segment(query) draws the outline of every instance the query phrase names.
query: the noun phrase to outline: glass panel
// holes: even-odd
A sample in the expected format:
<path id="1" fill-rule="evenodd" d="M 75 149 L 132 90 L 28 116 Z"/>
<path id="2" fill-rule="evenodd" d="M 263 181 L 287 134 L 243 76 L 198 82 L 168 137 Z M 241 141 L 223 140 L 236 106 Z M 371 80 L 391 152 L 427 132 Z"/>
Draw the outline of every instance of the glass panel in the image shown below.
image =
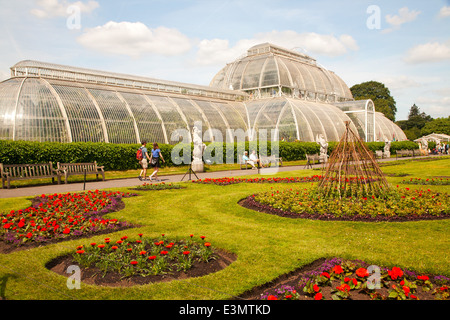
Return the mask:
<path id="1" fill-rule="evenodd" d="M 171 135 L 175 130 L 179 129 L 183 129 L 188 130 L 187 124 L 185 122 L 177 109 L 166 97 L 150 95 L 146 95 L 153 103 L 157 109 L 163 120 L 164 125 L 169 143 L 177 143 L 179 140 L 170 141 Z"/>
<path id="2" fill-rule="evenodd" d="M 96 108 L 85 89 L 80 87 L 73 87 L 57 85 L 52 85 L 60 97 L 66 110 L 72 135 L 73 142 L 83 141 L 84 142 L 105 142 L 103 128 L 101 124 L 101 120 Z"/>
<path id="3" fill-rule="evenodd" d="M 251 60 L 244 71 L 242 86 L 242 89 L 249 89 L 258 87 L 261 73 L 263 65 L 265 61 L 265 58 L 261 59 L 261 58 L 255 60 Z"/>
<path id="4" fill-rule="evenodd" d="M 89 89 L 90 92 L 96 100 L 105 120 L 108 137 L 110 143 L 138 143 L 133 123 L 133 120 L 128 111 L 124 102 L 122 102 L 114 91 Z"/>
<path id="5" fill-rule="evenodd" d="M 294 112 L 292 107 L 290 104 L 286 104 L 281 112 L 279 124 L 278 123 L 279 137 L 280 141 L 294 141 L 298 139 L 297 134 L 297 126 L 294 117 Z"/>
<path id="6" fill-rule="evenodd" d="M 280 82 L 279 80 L 280 85 L 290 87 L 292 87 L 292 82 L 291 84 L 290 76 L 289 72 L 287 68 L 284 64 L 283 61 L 286 59 L 278 59 L 280 58 L 277 59 L 280 76 Z"/>
<path id="7" fill-rule="evenodd" d="M 241 84 L 243 74 L 242 74 L 247 64 L 247 61 L 242 61 L 234 63 L 229 67 L 230 69 L 225 76 L 227 77 L 231 77 L 231 81 L 228 79 L 225 80 L 226 83 L 231 83 L 233 88 L 231 89 L 235 90 L 239 90 L 242 89 Z M 234 68 L 235 68 L 234 72 L 232 71 L 233 69 Z M 229 74 L 229 72 L 232 72 L 232 74 Z M 224 89 L 230 89 L 228 87 Z"/>
<path id="8" fill-rule="evenodd" d="M 222 141 L 226 141 L 226 129 L 228 128 L 222 117 L 218 111 L 212 103 L 208 101 L 198 100 L 193 100 L 201 109 L 210 123 L 211 129 L 215 129 L 220 131 L 222 135 Z M 209 132 L 204 135 L 204 141 L 211 141 L 212 137 Z"/>
<path id="9" fill-rule="evenodd" d="M 144 97 L 145 96 L 139 94 L 125 93 L 121 92 L 122 97 L 126 100 L 132 112 L 136 122 L 141 140 L 145 140 L 151 142 L 165 143 L 165 140 L 162 125 L 162 121 L 158 117 L 156 113 L 151 106 Z"/>
<path id="10" fill-rule="evenodd" d="M 268 58 L 262 76 L 261 83 L 260 87 L 271 86 L 278 86 L 279 82 L 278 77 L 278 70 L 276 65 L 275 60 L 273 57 L 269 57 L 271 58 Z"/>
<path id="11" fill-rule="evenodd" d="M 62 115 L 61 110 L 56 99 L 48 88 L 40 80 L 34 79 L 27 79 L 24 83 L 20 94 L 16 117 L 16 129 L 15 140 L 48 141 L 69 142 L 65 121 Z"/>
<path id="12" fill-rule="evenodd" d="M 19 90 L 22 79 L 11 79 L 1 83 L 0 88 L 0 99 L 1 103 L 0 122 L 0 139 L 9 140 L 13 140 L 13 128 L 15 116 L 15 107 L 17 95 Z"/>

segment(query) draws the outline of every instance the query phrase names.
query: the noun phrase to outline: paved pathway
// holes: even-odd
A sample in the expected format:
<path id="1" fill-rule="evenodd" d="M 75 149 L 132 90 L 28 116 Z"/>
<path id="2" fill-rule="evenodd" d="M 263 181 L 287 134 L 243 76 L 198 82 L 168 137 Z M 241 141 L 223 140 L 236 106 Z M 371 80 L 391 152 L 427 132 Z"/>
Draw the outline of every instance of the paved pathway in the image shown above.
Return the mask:
<path id="1" fill-rule="evenodd" d="M 15 197 L 32 196 L 44 194 L 75 192 L 86 190 L 104 189 L 122 187 L 131 187 L 140 185 L 144 182 L 142 182 L 136 178 L 128 178 L 124 179 L 114 179 L 102 181 L 90 181 L 85 184 L 83 182 L 79 183 L 58 184 L 38 186 L 20 187 L 8 189 L 0 189 L 0 198 L 8 198 Z M 232 170 L 212 172 L 196 173 L 199 179 L 228 177 L 249 175 L 258 174 L 257 170 L 247 169 L 249 170 Z M 306 169 L 304 164 L 300 166 L 286 166 L 275 169 L 275 172 L 262 169 L 261 168 L 260 173 L 262 176 L 267 175 L 269 176 L 277 172 L 283 172 Z M 161 182 L 177 182 L 189 180 L 189 174 L 181 174 L 179 175 L 170 175 L 160 176 Z M 395 157 L 388 159 L 378 159 L 378 162 L 395 161 Z M 312 166 L 315 168 L 321 168 L 322 164 L 317 164 Z M 196 179 L 196 177 L 191 173 L 191 179 Z"/>

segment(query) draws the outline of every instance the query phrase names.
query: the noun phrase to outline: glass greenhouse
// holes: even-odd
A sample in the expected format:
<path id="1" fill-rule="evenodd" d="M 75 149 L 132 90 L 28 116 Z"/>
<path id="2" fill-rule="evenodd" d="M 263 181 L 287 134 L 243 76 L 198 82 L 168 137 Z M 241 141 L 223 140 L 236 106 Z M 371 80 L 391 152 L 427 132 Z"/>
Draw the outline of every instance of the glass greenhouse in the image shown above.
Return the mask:
<path id="1" fill-rule="evenodd" d="M 233 131 L 243 130 L 250 141 L 256 138 L 261 129 L 279 129 L 279 139 L 290 141 L 316 141 L 318 135 L 323 135 L 327 141 L 338 141 L 344 130 L 346 121 L 350 121 L 353 128 L 366 141 L 407 140 L 401 129 L 382 114 L 375 111 L 372 100 L 354 101 L 349 88 L 337 75 L 319 66 L 313 58 L 298 52 L 285 49 L 267 43 L 250 48 L 246 56 L 226 65 L 212 80 L 210 86 L 203 86 L 46 63 L 28 60 L 22 61 L 11 67 L 11 78 L 0 83 L 0 139 L 68 142 L 85 141 L 115 143 L 138 143 L 142 140 L 173 144 L 180 141 L 176 129 L 185 129 L 191 133 L 195 121 L 202 121 L 204 141 L 234 139 Z"/>

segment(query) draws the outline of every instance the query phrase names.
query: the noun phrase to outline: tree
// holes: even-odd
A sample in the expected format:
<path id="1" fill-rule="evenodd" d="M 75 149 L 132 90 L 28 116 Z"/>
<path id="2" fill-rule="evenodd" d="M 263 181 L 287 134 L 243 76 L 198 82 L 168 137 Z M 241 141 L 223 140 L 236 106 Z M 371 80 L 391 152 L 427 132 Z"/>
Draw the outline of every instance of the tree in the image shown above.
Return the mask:
<path id="1" fill-rule="evenodd" d="M 433 133 L 437 133 L 450 135 L 450 116 L 446 118 L 437 118 L 426 123 L 422 129 L 421 132 L 421 136 L 427 135 Z"/>
<path id="2" fill-rule="evenodd" d="M 383 84 L 379 82 L 373 81 L 363 82 L 363 83 L 354 85 L 350 89 L 355 100 L 362 100 L 371 99 L 374 103 L 376 111 L 381 112 L 390 120 L 395 121 L 395 115 L 397 110 L 396 103 L 394 99 L 391 95 L 389 89 Z"/>
<path id="3" fill-rule="evenodd" d="M 419 107 L 414 104 L 410 109 L 408 116 L 408 120 L 397 121 L 396 124 L 402 129 L 409 140 L 414 140 L 423 135 L 421 131 L 424 126 L 429 122 L 433 120 L 431 116 L 427 115 L 425 112 L 421 112 Z"/>

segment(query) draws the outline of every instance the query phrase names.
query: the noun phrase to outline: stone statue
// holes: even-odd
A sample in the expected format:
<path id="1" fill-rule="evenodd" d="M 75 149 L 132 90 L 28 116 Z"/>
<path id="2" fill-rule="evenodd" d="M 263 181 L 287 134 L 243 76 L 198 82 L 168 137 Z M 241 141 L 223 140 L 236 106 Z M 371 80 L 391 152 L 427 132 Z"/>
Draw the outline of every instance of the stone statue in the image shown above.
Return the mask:
<path id="1" fill-rule="evenodd" d="M 420 153 L 423 155 L 428 155 L 428 141 L 425 139 L 421 139 L 419 142 Z"/>
<path id="2" fill-rule="evenodd" d="M 202 135 L 202 133 L 200 129 L 196 126 L 194 126 L 193 129 L 193 145 L 194 143 L 193 156 L 192 169 L 196 172 L 201 172 L 205 171 L 204 170 L 203 164 L 204 165 L 202 158 L 203 158 L 203 152 L 206 146 L 202 141 L 201 133 Z"/>
<path id="3" fill-rule="evenodd" d="M 323 135 L 321 134 L 317 136 L 316 141 L 320 146 L 320 159 L 325 163 L 327 162 L 328 156 L 327 154 L 328 144 Z"/>
<path id="4" fill-rule="evenodd" d="M 386 158 L 390 158 L 390 149 L 391 143 L 386 137 L 385 139 L 385 143 L 383 156 Z"/>

